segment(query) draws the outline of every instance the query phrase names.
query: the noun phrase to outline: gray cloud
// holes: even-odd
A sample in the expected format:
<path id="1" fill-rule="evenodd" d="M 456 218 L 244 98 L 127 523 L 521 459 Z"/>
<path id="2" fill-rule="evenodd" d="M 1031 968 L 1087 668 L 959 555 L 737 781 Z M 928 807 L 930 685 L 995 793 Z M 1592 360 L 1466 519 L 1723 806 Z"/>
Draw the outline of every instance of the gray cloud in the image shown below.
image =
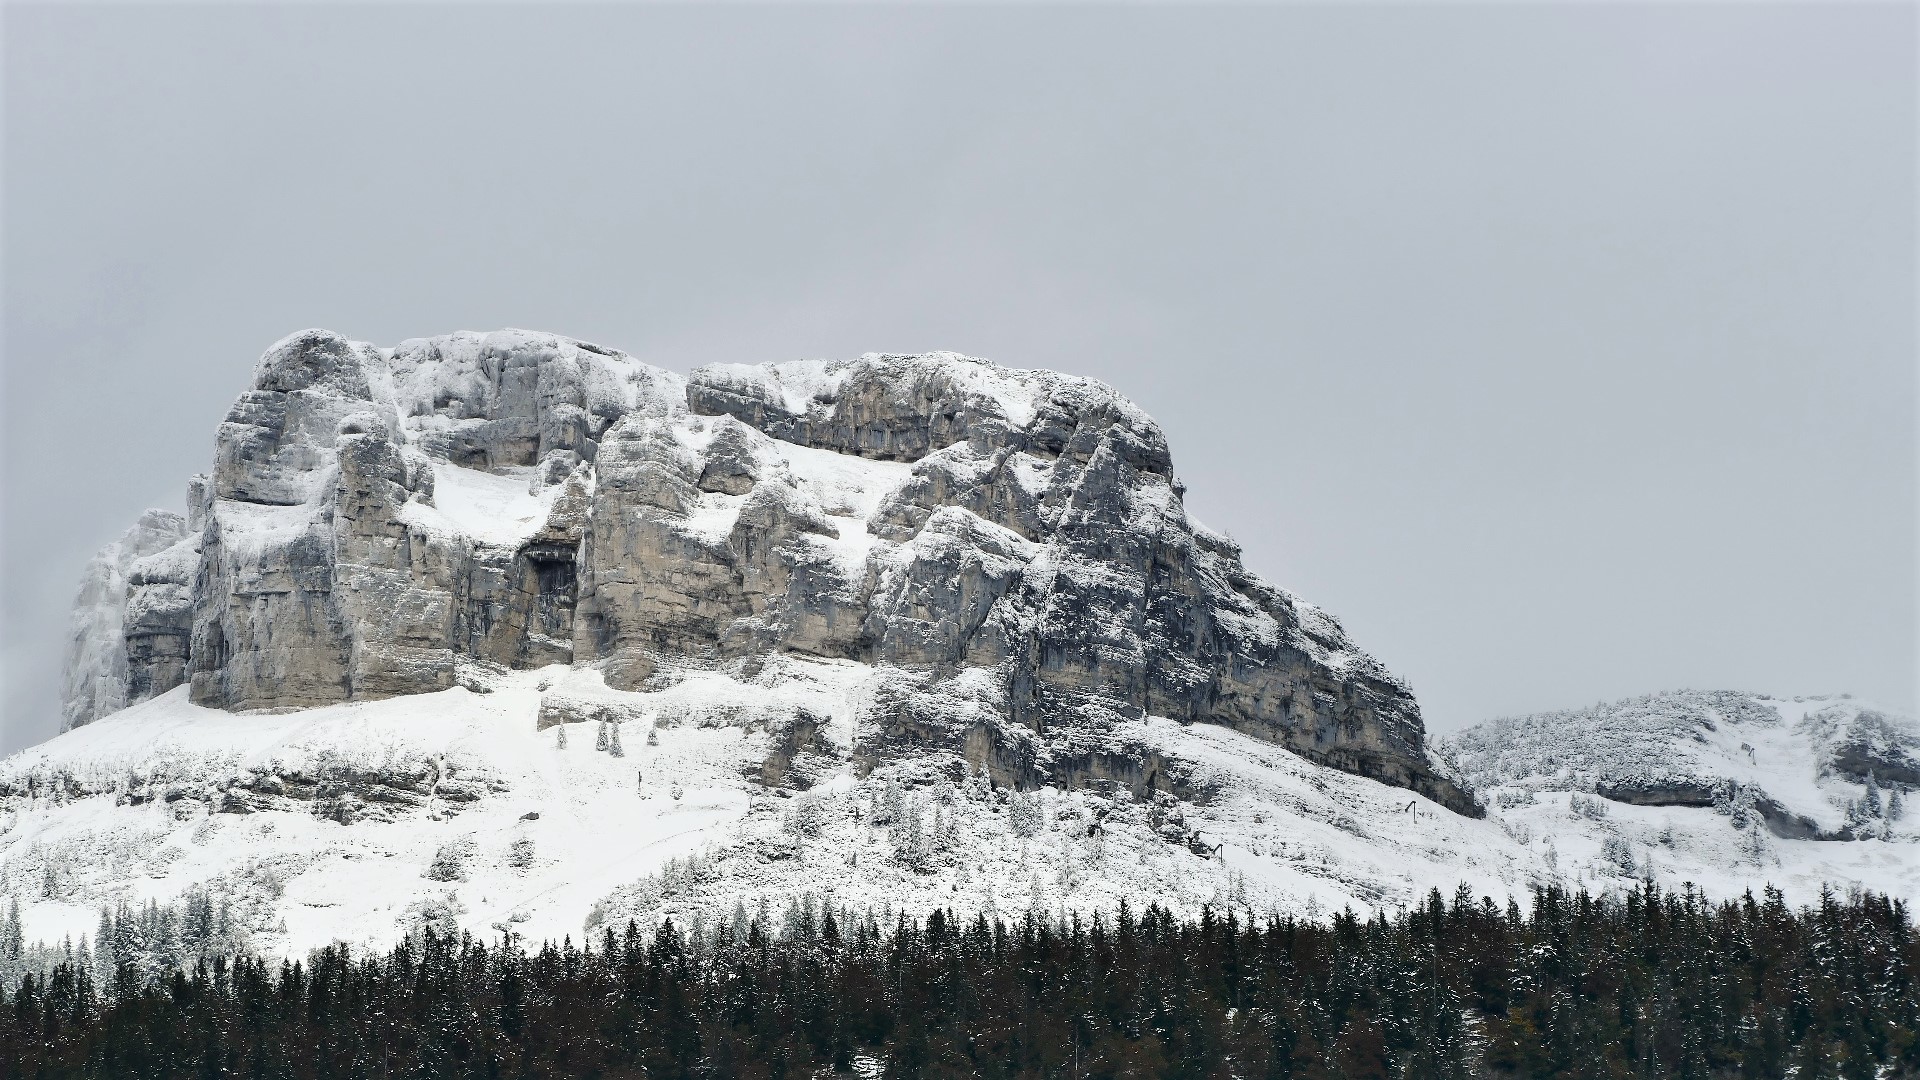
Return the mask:
<path id="1" fill-rule="evenodd" d="M 1412 682 L 1434 726 L 1680 685 L 1858 693 L 1912 709 L 1915 690 L 1914 10 L 1905 6 L 1277 7 L 1273 8 L 11 7 L 5 17 L 4 749 L 50 735 L 64 611 L 83 560 L 146 505 L 181 505 L 186 476 L 209 465 L 214 428 L 266 343 L 311 324 L 381 343 L 459 328 L 538 327 L 603 341 L 665 366 L 941 348 L 1097 376 L 1131 395 L 1167 426 L 1195 515 L 1241 538 L 1254 568 L 1341 616 L 1361 643 Z"/>

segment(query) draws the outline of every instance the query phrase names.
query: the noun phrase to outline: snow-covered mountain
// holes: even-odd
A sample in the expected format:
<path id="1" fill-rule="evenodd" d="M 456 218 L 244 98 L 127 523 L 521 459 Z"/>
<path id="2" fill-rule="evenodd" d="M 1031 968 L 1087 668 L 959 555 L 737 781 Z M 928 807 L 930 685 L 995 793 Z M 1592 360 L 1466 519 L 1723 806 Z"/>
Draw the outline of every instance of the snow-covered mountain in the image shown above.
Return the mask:
<path id="1" fill-rule="evenodd" d="M 1441 746 L 1509 834 L 1544 854 L 1550 844 L 1557 871 L 1599 875 L 1630 871 L 1675 883 L 1689 881 L 1718 895 L 1770 882 L 1806 897 L 1823 885 L 1860 885 L 1911 899 L 1920 894 L 1920 813 L 1907 809 L 1920 778 L 1920 722 L 1847 697 L 1778 699 L 1749 693 L 1681 691 L 1650 695 L 1586 708 L 1493 720 L 1444 741 Z"/>
<path id="2" fill-rule="evenodd" d="M 1912 764 L 1911 721 L 1849 706 L 1761 717 L 1779 704 L 1732 695 L 1703 721 L 1654 722 L 1632 708 L 1499 722 L 1434 751 L 1408 688 L 1350 642 L 1336 620 L 1246 571 L 1236 545 L 1187 518 L 1164 435 L 1141 410 L 1100 383 L 943 354 L 702 369 L 685 378 L 589 343 L 518 330 L 414 340 L 386 350 L 310 330 L 273 345 L 218 432 L 213 472 L 190 482 L 187 516 L 153 512 L 88 567 L 70 636 L 66 732 L 0 764 L 0 892 L 21 899 L 29 937 L 89 933 L 101 905 L 166 901 L 198 886 L 223 899 L 258 948 L 296 952 L 335 939 L 378 944 L 421 922 L 556 938 L 610 920 L 697 917 L 812 895 L 859 908 L 1082 909 L 1155 901 L 1189 913 L 1208 903 L 1301 913 L 1400 906 L 1459 883 L 1502 897 L 1557 877 L 1616 884 L 1639 872 L 1726 889 L 1775 877 L 1804 893 L 1831 879 L 1916 894 L 1912 838 L 1888 806 Z M 1764 770 L 1777 751 L 1760 730 L 1780 729 L 1779 760 L 1816 744 L 1832 767 L 1804 782 Z M 1750 711 L 1750 774 L 1690 746 L 1701 729 L 1710 748 Z M 1876 774 L 1878 816 L 1833 809 L 1862 761 Z M 1757 847 L 1750 818 L 1780 834 Z"/>

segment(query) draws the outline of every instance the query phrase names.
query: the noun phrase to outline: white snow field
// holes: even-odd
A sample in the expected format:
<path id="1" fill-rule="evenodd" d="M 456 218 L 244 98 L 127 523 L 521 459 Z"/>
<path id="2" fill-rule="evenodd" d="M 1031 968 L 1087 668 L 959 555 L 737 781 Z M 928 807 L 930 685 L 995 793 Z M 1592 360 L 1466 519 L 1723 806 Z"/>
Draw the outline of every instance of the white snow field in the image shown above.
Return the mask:
<path id="1" fill-rule="evenodd" d="M 29 939 L 89 934 L 103 905 L 168 900 L 201 883 L 229 902 L 260 950 L 294 955 L 335 940 L 379 946 L 430 919 L 488 936 L 508 930 L 532 940 L 579 936 L 604 924 L 729 914 L 736 905 L 781 907 L 806 893 L 855 909 L 1055 912 L 1158 903 L 1189 914 L 1204 905 L 1305 915 L 1397 908 L 1460 884 L 1503 901 L 1553 879 L 1600 889 L 1623 887 L 1641 873 L 1724 897 L 1771 883 L 1806 902 L 1827 882 L 1920 897 L 1920 835 L 1905 817 L 1867 841 L 1785 840 L 1713 807 L 1627 805 L 1529 782 L 1488 788 L 1489 817 L 1470 820 L 1410 792 L 1321 766 L 1224 728 L 1147 718 L 1119 735 L 1187 765 L 1211 797 L 1202 805 L 1101 790 L 1008 792 L 942 758 L 893 763 L 861 778 L 850 756 L 859 703 L 885 671 L 856 663 L 773 658 L 755 672 L 682 669 L 642 694 L 608 690 L 592 670 L 478 671 L 451 691 L 271 715 L 237 715 L 190 705 L 182 687 L 0 762 L 0 781 L 20 793 L 0 822 L 0 892 L 20 897 Z M 762 782 L 780 720 L 798 708 L 826 720 L 811 787 L 800 792 Z M 1843 780 L 1802 780 L 1783 767 L 1795 808 L 1834 810 Z M 1765 756 L 1799 764 L 1791 733 L 1818 730 L 1814 707 L 1780 720 Z M 569 705 L 560 715 L 619 716 L 617 752 L 596 719 L 540 727 L 543 700 Z"/>
<path id="2" fill-rule="evenodd" d="M 331 941 L 386 944 L 423 918 L 449 913 L 472 932 L 558 939 L 609 918 L 650 920 L 815 895 L 857 908 L 1056 911 L 1158 903 L 1191 912 L 1206 904 L 1308 914 L 1409 904 L 1432 885 L 1468 884 L 1502 897 L 1534 881 L 1534 859 L 1492 822 L 1461 818 L 1412 793 L 1308 763 L 1287 751 L 1220 728 L 1149 719 L 1125 734 L 1213 774 L 1220 794 L 1209 806 L 1136 802 L 1123 791 L 1013 793 L 923 762 L 857 775 L 850 758 L 856 704 L 876 675 L 864 664 L 785 659 L 766 663 L 750 682 L 714 671 L 684 671 L 653 693 L 612 692 L 589 670 L 475 673 L 469 688 L 277 715 L 236 715 L 190 705 L 182 688 L 63 735 L 0 764 L 0 781 L 29 792 L 0 822 L 0 892 L 20 896 L 29 938 L 90 933 L 102 904 L 167 900 L 200 883 L 232 902 L 261 947 L 296 954 Z M 798 707 L 832 720 L 823 736 L 839 759 L 805 792 L 761 783 L 771 720 Z M 597 748 L 598 723 L 577 721 L 536 730 L 543 696 L 619 707 L 622 756 Z M 422 778 L 413 802 L 381 804 L 378 790 L 347 797 L 348 824 L 324 792 L 372 776 Z M 322 797 L 270 796 L 275 777 L 285 788 L 315 780 Z"/>

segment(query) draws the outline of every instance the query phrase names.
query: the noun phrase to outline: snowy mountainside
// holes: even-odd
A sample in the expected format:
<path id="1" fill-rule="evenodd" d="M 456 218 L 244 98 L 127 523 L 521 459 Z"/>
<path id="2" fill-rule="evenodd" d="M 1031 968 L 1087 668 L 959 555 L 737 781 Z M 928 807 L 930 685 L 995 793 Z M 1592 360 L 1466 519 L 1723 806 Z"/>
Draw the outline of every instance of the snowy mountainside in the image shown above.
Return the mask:
<path id="1" fill-rule="evenodd" d="M 1399 908 L 1460 884 L 1501 899 L 1556 880 L 1614 889 L 1643 874 L 1724 894 L 1775 882 L 1803 900 L 1831 881 L 1920 896 L 1911 830 L 1892 793 L 1919 780 L 1911 721 L 1864 707 L 1699 694 L 1495 723 L 1434 747 L 1410 689 L 1349 639 L 1337 619 L 1249 572 L 1235 543 L 1189 520 L 1164 434 L 1136 405 L 1096 382 L 940 353 L 700 369 L 684 377 L 588 342 L 517 330 L 416 339 L 387 350 L 308 330 L 271 346 L 217 434 L 213 471 L 190 482 L 187 515 L 151 512 L 89 566 L 70 631 L 66 732 L 0 763 L 0 893 L 21 900 L 29 938 L 87 934 L 101 907 L 218 895 L 255 948 L 293 953 L 337 939 L 379 945 L 420 924 L 553 939 L 624 919 L 703 918 L 810 896 L 855 909 L 1093 910 L 1120 902 L 1314 913 Z"/>
<path id="2" fill-rule="evenodd" d="M 1616 802 L 1655 806 L 1710 807 L 1744 801 L 1780 837 L 1850 839 L 1873 831 L 1856 807 L 1867 798 L 1868 777 L 1890 793 L 1920 784 L 1920 725 L 1909 717 L 1844 698 L 1775 699 L 1737 692 L 1678 691 L 1640 697 L 1588 708 L 1493 720 L 1445 741 L 1455 761 L 1477 789 L 1586 791 Z"/>
<path id="3" fill-rule="evenodd" d="M 1774 884 L 1801 903 L 1831 882 L 1920 898 L 1920 834 L 1904 816 L 1870 839 L 1848 842 L 1777 837 L 1727 808 L 1622 803 L 1547 783 L 1492 787 L 1487 817 L 1463 817 L 1418 794 L 1326 767 L 1228 728 L 1145 717 L 1112 730 L 1113 750 L 1151 764 L 1164 778 L 1145 799 L 1106 778 L 1023 790 L 997 784 L 957 751 L 933 751 L 862 764 L 860 728 L 904 675 L 851 661 L 774 655 L 757 662 L 659 672 L 646 691 L 611 689 L 597 671 L 557 665 L 524 672 L 470 666 L 451 690 L 271 714 L 237 715 L 192 704 L 181 687 L 0 762 L 0 893 L 21 899 L 28 939 L 91 934 L 101 908 L 178 898 L 199 885 L 226 901 L 252 948 L 293 955 L 335 940 L 376 946 L 423 925 L 555 940 L 626 920 L 715 919 L 764 906 L 777 913 L 808 897 L 858 911 L 1064 912 L 1158 903 L 1190 915 L 1204 906 L 1305 915 L 1401 909 L 1461 884 L 1504 900 L 1551 881 L 1600 890 L 1626 888 L 1642 875 L 1728 897 Z M 978 707 L 949 685 L 953 710 Z"/>
<path id="4" fill-rule="evenodd" d="M 1920 814 L 1908 808 L 1920 779 L 1920 724 L 1910 717 L 1846 697 L 1777 698 L 1732 691 L 1680 691 L 1654 694 L 1585 708 L 1490 720 L 1440 742 L 1440 746 L 1512 836 L 1542 852 L 1551 843 L 1556 872 L 1581 874 L 1628 870 L 1720 891 L 1736 881 L 1755 888 L 1769 882 L 1803 895 L 1825 883 L 1856 884 L 1904 897 L 1920 896 Z"/>
<path id="5" fill-rule="evenodd" d="M 865 772 L 853 759 L 863 707 L 893 675 L 853 662 L 775 656 L 753 670 L 681 670 L 643 693 L 609 689 L 596 672 L 556 666 L 525 672 L 471 670 L 449 691 L 245 717 L 194 705 L 180 687 L 10 758 L 0 769 L 0 892 L 23 898 L 28 938 L 89 934 L 102 907 L 172 899 L 199 885 L 228 900 L 255 948 L 293 954 L 335 940 L 381 945 L 424 923 L 555 939 L 612 921 L 727 916 L 737 905 L 781 907 L 808 895 L 859 910 L 1064 911 L 1159 903 L 1189 914 L 1206 905 L 1311 914 L 1408 906 L 1433 885 L 1465 882 L 1490 895 L 1521 894 L 1538 875 L 1535 859 L 1491 821 L 1460 816 L 1419 795 L 1335 770 L 1229 729 L 1144 717 L 1112 735 L 1169 776 L 1147 800 L 1110 781 L 1020 791 L 997 785 L 954 752 L 898 757 Z"/>
<path id="6" fill-rule="evenodd" d="M 1489 889 L 1520 880 L 1479 804 L 1429 752 L 1413 694 L 1325 613 L 1247 571 L 1236 543 L 1189 520 L 1165 435 L 1142 410 L 1102 383 L 943 353 L 703 368 L 683 377 L 576 338 L 513 330 L 413 339 L 388 349 L 309 329 L 271 345 L 217 432 L 211 472 L 188 483 L 188 515 L 151 514 L 95 564 L 76 610 L 65 734 L 0 766 L 0 888 L 28 900 L 30 922 L 205 887 L 240 904 L 248 932 L 274 947 L 389 936 L 422 919 L 557 937 L 598 918 L 693 911 L 834 888 L 846 903 L 1093 907 L 1115 900 L 1333 905 L 1405 902 L 1436 873 L 1454 883 L 1465 847 Z M 1357 853 L 1348 838 L 1375 832 L 1393 842 Z"/>

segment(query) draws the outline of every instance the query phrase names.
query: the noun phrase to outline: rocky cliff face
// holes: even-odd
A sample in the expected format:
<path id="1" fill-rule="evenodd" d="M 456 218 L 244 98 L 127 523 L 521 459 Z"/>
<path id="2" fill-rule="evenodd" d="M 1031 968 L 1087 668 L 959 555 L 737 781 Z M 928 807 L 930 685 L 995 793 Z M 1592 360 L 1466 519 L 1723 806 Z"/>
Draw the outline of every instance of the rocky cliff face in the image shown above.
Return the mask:
<path id="1" fill-rule="evenodd" d="M 641 691 L 695 667 L 752 671 L 774 653 L 860 662 L 881 675 L 854 728 L 852 759 L 871 765 L 920 750 L 958 755 L 1007 786 L 1114 780 L 1144 797 L 1174 785 L 1162 766 L 1112 735 L 1144 715 L 1227 726 L 1332 766 L 1419 791 L 1465 814 L 1480 808 L 1428 759 L 1418 708 L 1406 687 L 1348 641 L 1337 621 L 1246 571 L 1236 545 L 1188 520 L 1164 435 L 1147 415 L 1103 385 L 1050 372 L 1015 371 L 949 353 L 697 370 L 686 379 L 583 341 L 515 331 L 413 340 L 387 350 L 308 330 L 271 347 L 218 432 L 213 472 L 191 491 L 191 521 L 153 514 L 90 567 L 68 669 L 69 726 L 190 681 L 193 702 L 231 710 L 287 709 L 448 689 L 474 670 L 566 664 L 597 668 L 613 691 Z"/>
<path id="2" fill-rule="evenodd" d="M 188 521 L 170 512 L 150 509 L 116 542 L 103 549 L 87 564 L 75 603 L 67 640 L 62 731 L 71 730 L 180 683 L 184 677 L 191 621 L 190 585 L 196 553 Z"/>

